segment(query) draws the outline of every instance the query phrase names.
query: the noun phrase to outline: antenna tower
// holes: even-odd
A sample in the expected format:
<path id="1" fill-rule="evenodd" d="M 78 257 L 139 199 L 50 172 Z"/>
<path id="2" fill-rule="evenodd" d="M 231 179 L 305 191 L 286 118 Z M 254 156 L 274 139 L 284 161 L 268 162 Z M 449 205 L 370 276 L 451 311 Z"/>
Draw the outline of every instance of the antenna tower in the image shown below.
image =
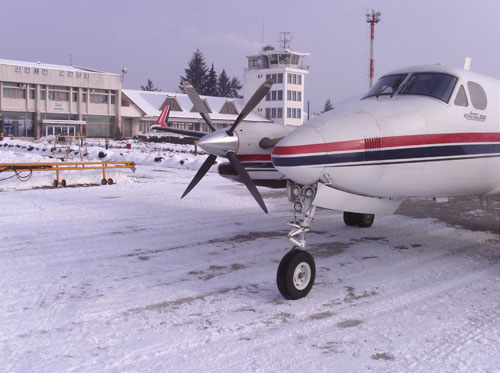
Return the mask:
<path id="1" fill-rule="evenodd" d="M 371 13 L 366 13 L 366 22 L 371 24 L 371 29 L 370 52 L 370 89 L 373 85 L 374 75 L 374 48 L 375 28 L 375 24 L 379 22 L 381 16 L 381 12 L 378 11 L 376 12 L 372 9 Z"/>
<path id="2" fill-rule="evenodd" d="M 280 37 L 278 40 L 280 44 L 281 47 L 285 49 L 290 47 L 290 43 L 292 39 L 292 37 L 291 32 L 280 32 Z"/>

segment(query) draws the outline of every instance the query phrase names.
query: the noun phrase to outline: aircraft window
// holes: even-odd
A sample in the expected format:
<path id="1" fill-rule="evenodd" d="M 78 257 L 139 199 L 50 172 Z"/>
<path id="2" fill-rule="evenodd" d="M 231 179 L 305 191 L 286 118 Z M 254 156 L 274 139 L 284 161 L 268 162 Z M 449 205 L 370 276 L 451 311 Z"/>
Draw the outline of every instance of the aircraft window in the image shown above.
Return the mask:
<path id="1" fill-rule="evenodd" d="M 466 107 L 468 106 L 468 102 L 464 87 L 461 85 L 458 91 L 457 95 L 455 99 L 454 104 L 458 106 L 462 106 Z"/>
<path id="2" fill-rule="evenodd" d="M 408 74 L 396 74 L 384 76 L 379 79 L 375 85 L 368 93 L 365 97 L 377 96 L 384 95 L 389 95 L 393 96 L 396 91 L 400 85 L 407 75 Z"/>
<path id="3" fill-rule="evenodd" d="M 409 79 L 399 93 L 401 94 L 420 95 L 430 96 L 441 100 L 448 104 L 458 78 L 451 75 L 440 73 L 414 73 Z"/>
<path id="4" fill-rule="evenodd" d="M 472 104 L 475 109 L 482 110 L 486 109 L 487 105 L 487 97 L 485 92 L 483 88 L 477 83 L 469 81 L 467 84 Z"/>

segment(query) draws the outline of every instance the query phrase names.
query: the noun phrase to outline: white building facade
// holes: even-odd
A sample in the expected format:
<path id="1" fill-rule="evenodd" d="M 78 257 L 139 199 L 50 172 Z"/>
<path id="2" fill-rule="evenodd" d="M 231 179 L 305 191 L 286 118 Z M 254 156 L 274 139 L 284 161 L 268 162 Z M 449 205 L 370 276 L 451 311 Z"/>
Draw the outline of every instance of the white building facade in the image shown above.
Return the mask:
<path id="1" fill-rule="evenodd" d="M 5 60 L 0 59 L 0 112 L 3 123 L 3 132 L 5 136 L 38 138 L 47 135 L 85 133 L 90 137 L 121 137 L 123 131 L 121 114 L 121 75 L 70 66 L 55 65 L 32 62 Z"/>
<path id="2" fill-rule="evenodd" d="M 276 51 L 272 46 L 265 47 L 258 55 L 247 56 L 248 62 L 248 66 L 244 72 L 244 101 L 247 102 L 253 94 L 264 81 L 271 79 L 274 83 L 270 91 L 264 100 L 262 100 L 256 108 L 257 113 L 277 123 L 298 126 L 304 123 L 305 119 L 304 110 L 304 99 L 305 77 L 309 71 L 303 64 L 304 57 L 309 55 L 309 53 L 298 52 L 285 48 Z"/>

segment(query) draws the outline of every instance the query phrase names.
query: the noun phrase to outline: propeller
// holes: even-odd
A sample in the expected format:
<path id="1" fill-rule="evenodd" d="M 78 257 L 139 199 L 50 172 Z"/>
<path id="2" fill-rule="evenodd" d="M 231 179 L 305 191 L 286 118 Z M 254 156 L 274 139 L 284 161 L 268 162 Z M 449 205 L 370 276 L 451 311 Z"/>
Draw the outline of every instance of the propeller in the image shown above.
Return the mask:
<path id="1" fill-rule="evenodd" d="M 202 117 L 207 124 L 211 131 L 216 131 L 215 127 L 212 123 L 209 117 L 207 112 L 206 107 L 194 88 L 192 84 L 184 80 L 183 85 L 185 91 L 188 96 L 193 104 L 195 111 L 199 112 Z"/>
<path id="2" fill-rule="evenodd" d="M 215 161 L 218 155 L 227 158 L 238 175 L 241 182 L 245 185 L 264 212 L 269 213 L 263 199 L 249 175 L 235 154 L 238 148 L 238 137 L 233 136 L 236 128 L 244 119 L 259 103 L 266 95 L 273 84 L 272 80 L 267 80 L 260 86 L 247 103 L 232 125 L 228 130 L 216 130 L 210 119 L 205 106 L 193 86 L 188 81 L 183 81 L 184 88 L 196 111 L 199 111 L 202 117 L 213 132 L 202 137 L 198 144 L 201 148 L 210 153 L 184 192 L 181 198 L 185 197 L 199 182 L 206 174 Z"/>
<path id="3" fill-rule="evenodd" d="M 234 131 L 238 125 L 259 103 L 266 95 L 270 89 L 273 84 L 273 80 L 267 80 L 260 86 L 247 103 L 231 127 L 227 132 L 228 135 L 231 136 L 233 135 Z"/>

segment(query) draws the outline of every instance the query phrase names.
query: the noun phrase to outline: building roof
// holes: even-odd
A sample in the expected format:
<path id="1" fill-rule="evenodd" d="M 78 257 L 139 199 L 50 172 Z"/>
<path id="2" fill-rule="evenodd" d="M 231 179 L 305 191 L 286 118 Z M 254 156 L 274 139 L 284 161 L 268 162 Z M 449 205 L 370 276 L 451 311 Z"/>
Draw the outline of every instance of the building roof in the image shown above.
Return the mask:
<path id="1" fill-rule="evenodd" d="M 175 98 L 183 111 L 170 111 L 170 118 L 201 119 L 200 113 L 191 111 L 193 105 L 186 94 L 167 92 L 157 92 L 137 90 L 123 89 L 122 92 L 136 105 L 145 113 L 145 117 L 157 118 L 160 115 L 163 103 L 169 97 Z M 233 102 L 238 112 L 241 112 L 244 105 L 243 99 L 235 98 L 204 96 L 200 96 L 202 100 L 206 100 L 206 102 L 211 111 L 209 115 L 212 120 L 234 121 L 238 115 L 232 114 L 220 114 L 221 109 L 227 101 Z M 245 119 L 245 121 L 271 122 L 269 120 L 252 111 Z"/>
<path id="2" fill-rule="evenodd" d="M 100 71 L 93 69 L 82 67 L 63 65 L 49 64 L 40 62 L 20 61 L 16 60 L 0 59 L 0 64 L 18 66 L 38 68 L 45 69 L 62 70 L 69 71 L 75 71 L 86 72 L 99 73 L 113 75 L 121 75 L 118 74 Z"/>
<path id="3" fill-rule="evenodd" d="M 251 55 L 246 57 L 256 57 L 262 55 L 267 55 L 267 56 L 275 54 L 288 53 L 304 57 L 304 56 L 308 56 L 311 54 L 307 52 L 300 52 L 294 51 L 288 48 L 274 49 L 275 48 L 267 50 L 262 50 L 256 54 Z"/>

